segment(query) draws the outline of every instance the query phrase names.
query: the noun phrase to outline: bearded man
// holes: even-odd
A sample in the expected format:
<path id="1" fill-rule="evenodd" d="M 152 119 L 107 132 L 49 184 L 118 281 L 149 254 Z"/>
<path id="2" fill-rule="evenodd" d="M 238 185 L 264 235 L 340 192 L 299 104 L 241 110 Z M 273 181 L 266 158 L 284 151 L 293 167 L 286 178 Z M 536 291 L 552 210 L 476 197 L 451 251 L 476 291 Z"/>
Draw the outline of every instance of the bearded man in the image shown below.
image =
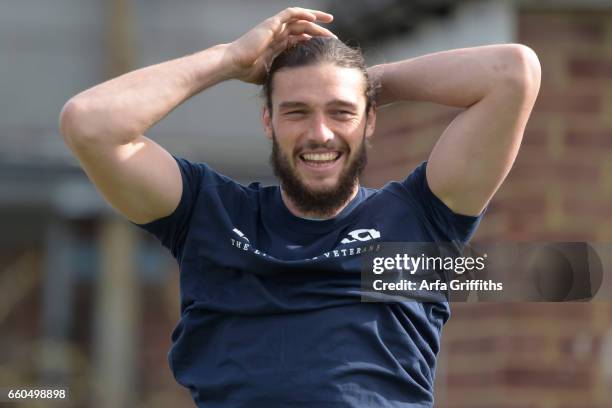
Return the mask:
<path id="1" fill-rule="evenodd" d="M 453 50 L 366 68 L 360 52 L 345 45 L 319 23 L 329 23 L 333 16 L 317 10 L 289 8 L 257 25 L 236 41 L 122 75 L 74 96 L 66 104 L 60 117 L 61 134 L 107 202 L 133 223 L 155 235 L 180 263 L 181 318 L 173 334 L 169 362 L 177 381 L 189 389 L 197 406 L 207 407 L 432 407 L 435 366 L 441 328 L 450 315 L 447 302 L 362 302 L 360 295 L 361 256 L 383 242 L 453 242 L 464 245 L 471 237 L 487 205 L 509 171 L 517 155 L 525 127 L 539 89 L 540 69 L 536 55 L 524 45 L 508 44 Z M 186 99 L 229 78 L 264 85 L 263 127 L 272 144 L 271 162 L 280 186 L 241 185 L 203 164 L 175 157 L 143 134 Z M 367 189 L 359 185 L 359 176 L 366 164 L 367 142 L 374 132 L 377 106 L 407 100 L 432 102 L 464 108 L 440 137 L 429 158 L 403 180 L 391 182 L 380 189 Z"/>

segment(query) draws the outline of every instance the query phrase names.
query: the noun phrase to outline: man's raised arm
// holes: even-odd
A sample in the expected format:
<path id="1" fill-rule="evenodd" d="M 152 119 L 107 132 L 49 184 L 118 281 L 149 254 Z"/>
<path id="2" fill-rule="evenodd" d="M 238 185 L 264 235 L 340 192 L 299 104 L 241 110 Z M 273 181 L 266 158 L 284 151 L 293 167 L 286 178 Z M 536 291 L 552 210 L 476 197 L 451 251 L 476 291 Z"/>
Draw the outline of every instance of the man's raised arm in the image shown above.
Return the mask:
<path id="1" fill-rule="evenodd" d="M 218 45 L 195 54 L 136 70 L 98 85 L 75 96 L 66 103 L 60 115 L 60 130 L 66 143 L 78 159 L 87 175 L 108 202 L 134 223 L 146 223 L 170 214 L 178 205 L 182 192 L 181 176 L 177 163 L 167 151 L 142 134 L 188 98 L 226 79 L 239 79 L 246 82 L 261 83 L 265 74 L 265 68 L 272 58 L 292 42 L 307 39 L 314 35 L 334 35 L 314 22 L 330 22 L 333 16 L 319 11 L 299 8 L 289 8 L 261 23 L 232 43 Z"/>
<path id="2" fill-rule="evenodd" d="M 401 100 L 425 101 L 465 108 L 451 123 L 439 139 L 430 155 L 427 168 L 427 180 L 431 190 L 450 208 L 457 213 L 476 216 L 482 212 L 509 172 L 518 152 L 526 124 L 536 99 L 540 83 L 540 66 L 536 55 L 530 48 L 517 44 L 504 44 L 445 51 L 394 63 L 374 66 L 369 69 L 370 74 L 381 78 L 381 88 L 378 100 L 379 105 Z"/>

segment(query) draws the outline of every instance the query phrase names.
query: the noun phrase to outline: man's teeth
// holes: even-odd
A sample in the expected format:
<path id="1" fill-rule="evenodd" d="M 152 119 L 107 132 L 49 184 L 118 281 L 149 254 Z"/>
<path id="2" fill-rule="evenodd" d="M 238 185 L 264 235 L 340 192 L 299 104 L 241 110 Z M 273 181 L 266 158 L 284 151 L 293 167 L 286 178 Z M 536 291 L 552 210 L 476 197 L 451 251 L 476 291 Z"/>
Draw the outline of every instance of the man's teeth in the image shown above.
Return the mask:
<path id="1" fill-rule="evenodd" d="M 303 154 L 302 156 L 304 160 L 311 161 L 329 161 L 334 160 L 339 156 L 339 152 L 331 152 L 327 153 L 311 153 Z"/>

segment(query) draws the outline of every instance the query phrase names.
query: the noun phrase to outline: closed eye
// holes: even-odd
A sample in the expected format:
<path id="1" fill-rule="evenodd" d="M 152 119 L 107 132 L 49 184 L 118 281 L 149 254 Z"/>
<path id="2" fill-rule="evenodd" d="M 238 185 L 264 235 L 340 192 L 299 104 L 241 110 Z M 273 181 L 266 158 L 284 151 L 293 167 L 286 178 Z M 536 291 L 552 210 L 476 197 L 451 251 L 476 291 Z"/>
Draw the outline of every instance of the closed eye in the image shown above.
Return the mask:
<path id="1" fill-rule="evenodd" d="M 344 110 L 336 110 L 331 113 L 337 116 L 341 116 L 344 117 L 349 116 L 353 116 L 354 114 L 353 112 Z"/>

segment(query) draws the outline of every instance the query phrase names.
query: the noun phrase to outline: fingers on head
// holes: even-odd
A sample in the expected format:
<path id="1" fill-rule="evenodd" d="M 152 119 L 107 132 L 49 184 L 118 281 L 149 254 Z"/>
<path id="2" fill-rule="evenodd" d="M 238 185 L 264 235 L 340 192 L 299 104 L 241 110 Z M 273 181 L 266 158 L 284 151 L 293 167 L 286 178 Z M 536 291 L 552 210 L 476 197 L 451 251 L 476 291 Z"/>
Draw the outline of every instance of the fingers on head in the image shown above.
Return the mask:
<path id="1" fill-rule="evenodd" d="M 271 47 L 270 48 L 270 52 L 274 55 L 275 55 L 281 52 L 286 48 L 287 48 L 289 40 L 289 35 L 281 40 L 274 43 L 275 44 Z"/>
<path id="2" fill-rule="evenodd" d="M 312 36 L 308 34 L 303 33 L 298 35 L 292 36 L 290 36 L 294 38 L 296 42 L 299 41 L 306 41 L 312 38 Z"/>
<path id="3" fill-rule="evenodd" d="M 333 20 L 333 16 L 331 14 L 323 12 L 318 10 L 308 9 L 297 7 L 289 7 L 281 12 L 277 15 L 282 22 L 287 22 L 293 20 L 302 20 L 313 21 L 330 22 Z"/>
<path id="4" fill-rule="evenodd" d="M 268 70 L 272 60 L 286 49 L 291 47 L 299 42 L 308 40 L 312 38 L 312 36 L 305 34 L 301 34 L 297 35 L 290 35 L 281 41 L 276 42 L 275 44 L 266 51 L 264 58 L 266 61 L 270 61 L 266 65 L 266 70 Z"/>
<path id="5" fill-rule="evenodd" d="M 306 41 L 312 38 L 313 37 L 307 34 L 300 34 L 298 35 L 291 35 L 288 40 L 287 47 L 288 48 L 300 42 L 305 41 Z"/>
<path id="6" fill-rule="evenodd" d="M 299 20 L 316 21 L 317 17 L 307 9 L 296 7 L 289 7 L 282 11 L 278 15 L 282 23 L 288 22 L 292 20 Z"/>
<path id="7" fill-rule="evenodd" d="M 288 23 L 285 28 L 291 35 L 295 35 L 306 34 L 313 36 L 335 36 L 332 32 L 327 29 L 316 24 L 308 21 L 301 20 Z"/>

